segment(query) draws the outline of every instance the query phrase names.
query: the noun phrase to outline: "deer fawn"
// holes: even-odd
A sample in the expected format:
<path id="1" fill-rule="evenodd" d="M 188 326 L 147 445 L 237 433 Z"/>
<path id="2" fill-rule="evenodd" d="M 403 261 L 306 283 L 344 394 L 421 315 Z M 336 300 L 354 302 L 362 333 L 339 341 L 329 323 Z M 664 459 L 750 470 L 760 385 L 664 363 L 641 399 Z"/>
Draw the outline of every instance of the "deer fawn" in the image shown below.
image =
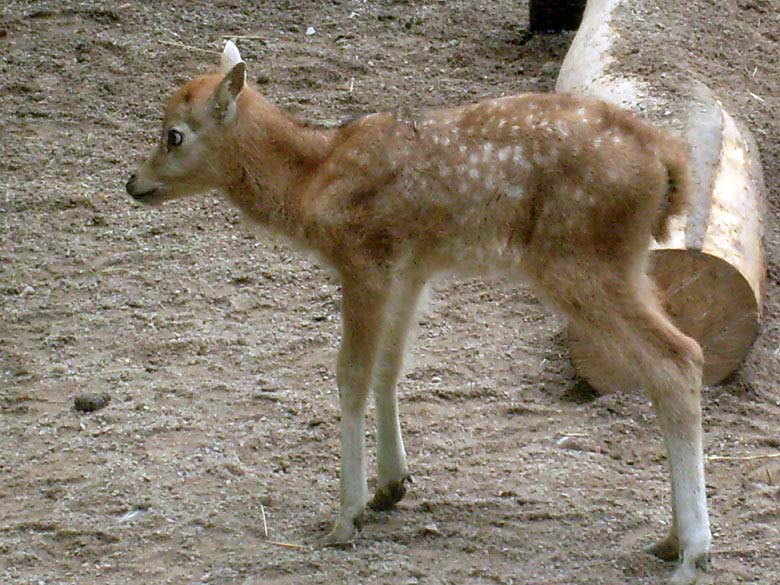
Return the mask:
<path id="1" fill-rule="evenodd" d="M 127 192 L 140 203 L 153 204 L 217 188 L 248 217 L 316 252 L 341 275 L 343 331 L 337 369 L 341 414 L 340 513 L 326 543 L 348 542 L 365 507 L 389 509 L 404 496 L 408 471 L 397 406 L 396 384 L 420 293 L 431 274 L 446 270 L 477 272 L 500 270 L 529 282 L 543 298 L 566 315 L 579 332 L 591 338 L 593 349 L 611 357 L 614 369 L 650 394 L 668 450 L 673 498 L 671 529 L 667 537 L 647 550 L 666 560 L 680 559 L 671 583 L 693 583 L 706 564 L 711 539 L 705 493 L 700 398 L 703 357 L 698 343 L 682 334 L 665 315 L 646 272 L 650 239 L 666 237 L 668 218 L 685 207 L 690 185 L 686 151 L 678 141 L 610 104 L 559 94 L 525 94 L 406 117 L 389 114 L 372 114 L 331 130 L 303 125 L 273 106 L 245 81 L 245 65 L 232 41 L 224 48 L 220 73 L 198 77 L 178 90 L 166 108 L 162 136 L 154 152 L 126 184 Z M 365 462 L 364 419 L 370 387 L 375 395 L 378 442 L 378 485 L 369 503 Z"/>

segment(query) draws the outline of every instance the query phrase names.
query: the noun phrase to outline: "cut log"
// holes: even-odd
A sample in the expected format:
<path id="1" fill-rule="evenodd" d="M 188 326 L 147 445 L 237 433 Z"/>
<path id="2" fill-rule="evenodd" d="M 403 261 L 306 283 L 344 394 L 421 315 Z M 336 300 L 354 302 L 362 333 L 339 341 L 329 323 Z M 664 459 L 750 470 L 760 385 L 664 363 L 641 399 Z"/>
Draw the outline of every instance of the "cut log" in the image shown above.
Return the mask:
<path id="1" fill-rule="evenodd" d="M 693 204 L 687 215 L 675 218 L 670 240 L 653 246 L 651 273 L 657 285 L 665 309 L 679 328 L 701 344 L 705 359 L 704 380 L 705 384 L 716 384 L 734 372 L 744 359 L 758 333 L 762 307 L 766 269 L 763 247 L 764 186 L 758 152 L 750 133 L 740 128 L 706 87 L 699 85 L 693 92 L 694 98 L 684 106 L 674 105 L 674 112 L 684 128 L 691 151 L 696 188 Z M 630 108 L 650 99 L 657 104 L 660 98 L 653 97 L 647 82 L 620 75 L 610 53 L 611 45 L 617 33 L 612 29 L 611 14 L 622 0 L 590 0 L 582 25 L 561 69 L 556 89 L 594 95 Z M 570 327 L 569 336 L 571 354 L 576 370 L 599 392 L 605 393 L 634 388 L 640 381 L 620 378 L 611 366 L 610 349 L 599 347 Z"/>

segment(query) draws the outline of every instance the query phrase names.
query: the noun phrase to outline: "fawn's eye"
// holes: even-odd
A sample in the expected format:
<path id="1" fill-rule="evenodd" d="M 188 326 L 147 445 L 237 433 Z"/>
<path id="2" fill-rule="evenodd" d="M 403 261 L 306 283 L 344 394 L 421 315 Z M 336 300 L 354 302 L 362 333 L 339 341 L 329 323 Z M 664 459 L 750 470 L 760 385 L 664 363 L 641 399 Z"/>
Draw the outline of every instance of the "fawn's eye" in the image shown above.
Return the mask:
<path id="1" fill-rule="evenodd" d="M 177 129 L 172 128 L 168 130 L 167 141 L 167 145 L 169 148 L 176 147 L 180 146 L 183 141 L 183 134 Z"/>

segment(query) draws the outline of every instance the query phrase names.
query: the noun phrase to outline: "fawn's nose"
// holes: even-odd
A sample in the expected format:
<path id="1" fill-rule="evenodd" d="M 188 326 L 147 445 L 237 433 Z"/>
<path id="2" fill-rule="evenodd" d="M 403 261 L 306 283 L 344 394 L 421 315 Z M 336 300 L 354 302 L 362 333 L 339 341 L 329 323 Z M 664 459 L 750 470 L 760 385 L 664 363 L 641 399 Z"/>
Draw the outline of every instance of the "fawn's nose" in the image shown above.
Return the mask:
<path id="1" fill-rule="evenodd" d="M 127 193 L 132 196 L 134 195 L 134 185 L 136 177 L 135 173 L 131 175 L 125 186 Z"/>

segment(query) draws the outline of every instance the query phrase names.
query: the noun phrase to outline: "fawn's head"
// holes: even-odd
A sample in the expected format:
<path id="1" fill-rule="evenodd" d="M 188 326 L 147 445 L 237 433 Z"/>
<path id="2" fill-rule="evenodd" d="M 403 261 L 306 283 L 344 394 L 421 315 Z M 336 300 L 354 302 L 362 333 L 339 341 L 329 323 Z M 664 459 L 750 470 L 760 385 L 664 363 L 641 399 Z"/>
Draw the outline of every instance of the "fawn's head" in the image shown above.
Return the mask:
<path id="1" fill-rule="evenodd" d="M 234 43 L 228 40 L 222 53 L 220 73 L 198 77 L 181 87 L 170 100 L 166 108 L 161 136 L 153 152 L 126 184 L 126 190 L 136 200 L 145 204 L 154 205 L 169 200 L 221 187 L 224 175 L 222 159 L 225 134 L 236 122 L 238 97 L 245 84 L 245 65 Z"/>

